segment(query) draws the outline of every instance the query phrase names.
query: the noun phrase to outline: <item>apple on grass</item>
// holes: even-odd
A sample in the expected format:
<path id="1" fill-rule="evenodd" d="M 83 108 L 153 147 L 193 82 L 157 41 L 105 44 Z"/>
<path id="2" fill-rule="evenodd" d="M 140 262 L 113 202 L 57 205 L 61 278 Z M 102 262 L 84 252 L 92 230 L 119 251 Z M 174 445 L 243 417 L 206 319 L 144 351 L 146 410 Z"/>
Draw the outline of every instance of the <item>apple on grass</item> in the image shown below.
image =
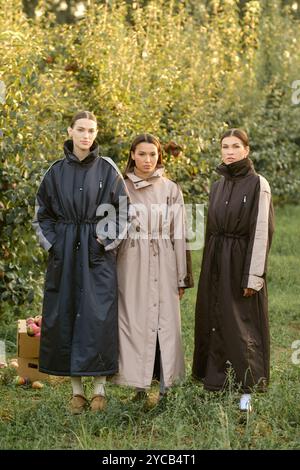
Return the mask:
<path id="1" fill-rule="evenodd" d="M 29 378 L 20 376 L 16 376 L 15 379 L 15 384 L 18 385 L 26 385 L 30 384 L 30 382 Z"/>
<path id="2" fill-rule="evenodd" d="M 34 381 L 32 384 L 32 388 L 35 389 L 42 389 L 44 385 L 39 381 Z"/>

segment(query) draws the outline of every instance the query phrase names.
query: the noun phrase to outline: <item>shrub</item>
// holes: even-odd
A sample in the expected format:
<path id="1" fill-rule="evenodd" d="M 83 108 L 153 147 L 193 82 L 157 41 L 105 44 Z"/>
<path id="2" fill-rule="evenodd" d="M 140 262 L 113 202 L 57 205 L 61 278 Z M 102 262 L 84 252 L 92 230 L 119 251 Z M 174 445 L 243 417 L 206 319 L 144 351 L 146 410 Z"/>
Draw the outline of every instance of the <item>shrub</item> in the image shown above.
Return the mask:
<path id="1" fill-rule="evenodd" d="M 219 160 L 219 136 L 227 127 L 242 126 L 249 132 L 253 156 L 257 169 L 269 179 L 277 203 L 299 201 L 300 192 L 299 133 L 299 107 L 291 104 L 292 82 L 300 78 L 300 59 L 296 49 L 300 39 L 299 24 L 288 11 L 280 9 L 280 2 L 248 1 L 241 12 L 237 0 L 213 0 L 192 9 L 183 2 L 153 0 L 143 6 L 136 2 L 108 2 L 104 5 L 93 1 L 84 18 L 72 25 L 55 24 L 54 17 L 42 15 L 33 22 L 23 15 L 20 0 L 13 0 L 8 3 L 0 0 L 0 37 L 2 42 L 0 79 L 6 86 L 5 104 L 0 104 L 2 141 L 0 218 L 2 259 L 0 269 L 1 299 L 14 308 L 16 316 L 23 305 L 35 310 L 41 298 L 44 255 L 38 248 L 30 223 L 33 215 L 35 194 L 43 173 L 50 163 L 61 156 L 63 142 L 71 115 L 79 109 L 91 109 L 98 115 L 100 131 L 98 138 L 103 154 L 109 155 L 123 168 L 130 142 L 136 133 L 148 131 L 158 135 L 164 143 L 170 140 L 178 142 L 185 149 L 180 156 L 165 155 L 167 173 L 181 184 L 187 201 L 206 202 L 210 183 L 216 177 L 214 169 Z M 38 6 L 43 11 L 43 1 Z"/>

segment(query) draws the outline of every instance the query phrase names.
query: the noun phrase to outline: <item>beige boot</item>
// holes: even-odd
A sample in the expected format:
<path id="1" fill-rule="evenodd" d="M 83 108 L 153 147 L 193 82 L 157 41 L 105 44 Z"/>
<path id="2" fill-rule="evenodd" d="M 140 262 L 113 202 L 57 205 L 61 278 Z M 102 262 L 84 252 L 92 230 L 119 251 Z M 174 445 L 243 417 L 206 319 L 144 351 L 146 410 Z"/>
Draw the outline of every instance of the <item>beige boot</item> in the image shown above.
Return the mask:
<path id="1" fill-rule="evenodd" d="M 70 410 L 71 414 L 76 415 L 80 414 L 86 409 L 88 405 L 88 401 L 84 396 L 80 395 L 74 395 L 71 400 L 70 403 Z"/>
<path id="2" fill-rule="evenodd" d="M 90 408 L 92 412 L 102 411 L 106 408 L 107 402 L 105 397 L 101 395 L 94 395 L 91 400 L 90 404 Z"/>

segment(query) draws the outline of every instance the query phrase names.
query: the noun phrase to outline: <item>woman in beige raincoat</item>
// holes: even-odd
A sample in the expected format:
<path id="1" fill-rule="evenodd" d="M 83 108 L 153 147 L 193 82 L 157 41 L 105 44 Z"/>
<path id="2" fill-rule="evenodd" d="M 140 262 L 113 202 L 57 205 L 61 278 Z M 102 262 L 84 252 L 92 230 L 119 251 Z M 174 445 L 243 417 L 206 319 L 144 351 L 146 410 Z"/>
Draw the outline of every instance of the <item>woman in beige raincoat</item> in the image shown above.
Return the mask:
<path id="1" fill-rule="evenodd" d="M 160 392 L 162 396 L 168 387 L 184 378 L 185 373 L 184 358 L 181 336 L 180 301 L 185 288 L 192 286 L 191 275 L 187 273 L 184 204 L 182 193 L 178 185 L 164 176 L 164 169 L 162 163 L 162 151 L 159 139 L 149 134 L 143 134 L 136 137 L 131 146 L 129 158 L 125 172 L 125 181 L 134 209 L 132 224 L 127 239 L 120 245 L 117 261 L 119 292 L 119 374 L 114 377 L 114 382 L 123 385 L 134 386 L 137 390 L 136 398 L 146 397 L 145 389 L 151 386 L 154 370 L 160 379 Z"/>

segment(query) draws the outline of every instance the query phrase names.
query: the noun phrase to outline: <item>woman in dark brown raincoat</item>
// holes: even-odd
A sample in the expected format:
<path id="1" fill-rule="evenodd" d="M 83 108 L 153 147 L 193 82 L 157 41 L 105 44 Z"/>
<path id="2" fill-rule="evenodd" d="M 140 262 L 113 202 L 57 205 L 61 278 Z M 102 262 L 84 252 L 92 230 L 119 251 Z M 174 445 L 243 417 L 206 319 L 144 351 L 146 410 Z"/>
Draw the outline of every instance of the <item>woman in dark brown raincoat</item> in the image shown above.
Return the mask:
<path id="1" fill-rule="evenodd" d="M 240 386 L 243 393 L 240 403 L 240 410 L 250 410 L 251 389 L 265 390 L 269 379 L 269 338 L 266 269 L 267 256 L 271 243 L 273 228 L 273 211 L 270 188 L 266 179 L 255 172 L 252 161 L 248 158 L 249 150 L 248 136 L 243 130 L 233 129 L 226 132 L 221 139 L 222 164 L 216 169 L 223 177 L 212 185 L 209 204 L 205 244 L 198 290 L 195 317 L 195 344 L 193 364 L 193 376 L 203 382 L 205 389 L 215 391 L 223 389 L 228 379 L 228 369 L 232 368 L 235 380 Z"/>

